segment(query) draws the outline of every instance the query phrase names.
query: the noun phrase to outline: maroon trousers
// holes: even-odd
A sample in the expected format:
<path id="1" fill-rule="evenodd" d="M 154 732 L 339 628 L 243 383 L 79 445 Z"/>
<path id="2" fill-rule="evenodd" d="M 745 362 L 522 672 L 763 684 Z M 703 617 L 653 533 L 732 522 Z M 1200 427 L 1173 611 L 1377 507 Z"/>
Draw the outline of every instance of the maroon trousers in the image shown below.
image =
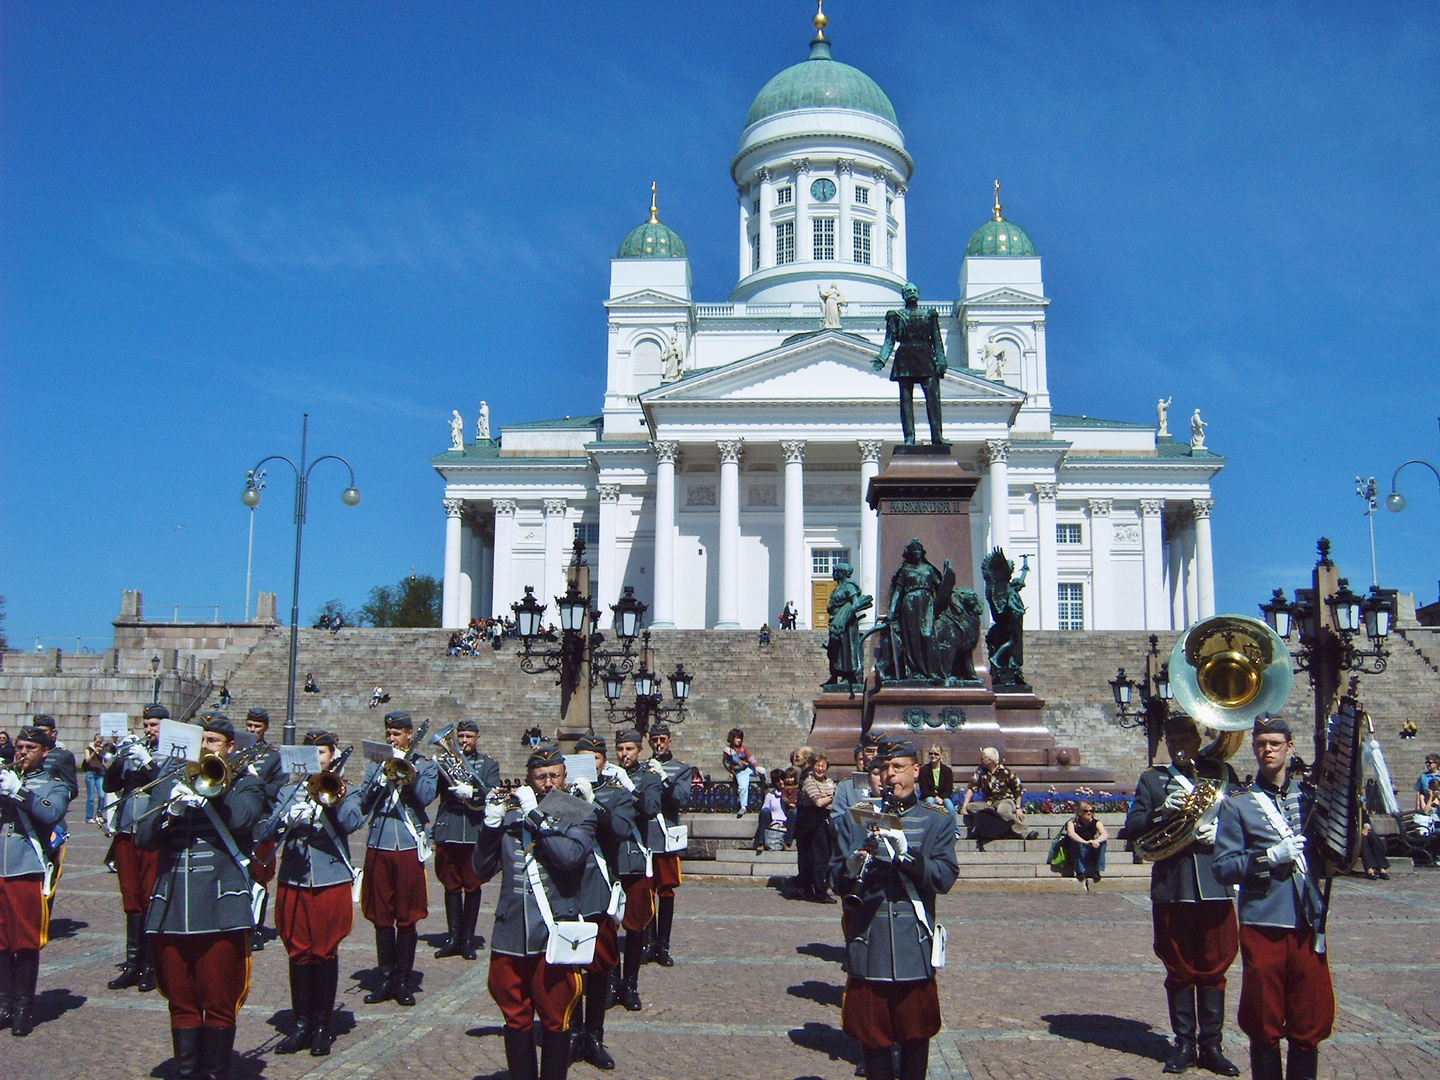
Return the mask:
<path id="1" fill-rule="evenodd" d="M 237 930 L 213 934 L 185 935 L 153 935 L 151 948 L 159 990 L 168 1001 L 172 1028 L 233 1028 L 249 991 L 251 954 L 249 931 Z"/>
<path id="2" fill-rule="evenodd" d="M 479 891 L 484 884 L 475 872 L 473 866 L 474 845 L 465 843 L 448 843 L 437 844 L 434 855 L 434 868 L 437 879 L 446 893 L 466 892 L 471 893 Z"/>
<path id="3" fill-rule="evenodd" d="M 655 910 L 654 895 L 651 890 L 651 879 L 637 875 L 621 877 L 626 899 L 626 908 L 622 926 L 627 933 L 643 931 L 654 918 Z"/>
<path id="4" fill-rule="evenodd" d="M 293 886 L 282 883 L 277 886 L 275 914 L 276 927 L 285 945 L 290 959 L 298 964 L 310 964 L 335 957 L 341 942 L 353 929 L 353 907 L 350 885 L 343 883 L 316 889 Z"/>
<path id="5" fill-rule="evenodd" d="M 853 976 L 847 980 L 842 1001 L 842 1030 L 870 1050 L 933 1038 L 942 1027 L 936 979 L 896 982 L 869 981 Z"/>
<path id="6" fill-rule="evenodd" d="M 1331 1034 L 1337 1008 L 1326 954 L 1314 953 L 1312 931 L 1246 926 L 1239 931 L 1243 963 L 1242 987 L 1238 1015 L 1239 1026 L 1256 1046 L 1275 1047 L 1283 1037 L 1302 1050 L 1314 1050 Z"/>
<path id="7" fill-rule="evenodd" d="M 616 921 L 608 915 L 587 916 L 587 921 L 595 923 L 598 927 L 594 958 L 592 962 L 583 969 L 588 974 L 604 974 L 614 969 L 619 963 L 618 934 Z"/>
<path id="8" fill-rule="evenodd" d="M 581 969 L 571 966 L 550 966 L 542 955 L 518 957 L 492 952 L 488 978 L 489 992 L 504 1016 L 506 1029 L 528 1032 L 538 1014 L 544 1032 L 563 1032 L 569 1030 L 571 1014 L 582 993 Z"/>
<path id="9" fill-rule="evenodd" d="M 255 845 L 251 858 L 250 869 L 253 879 L 258 883 L 266 887 L 274 878 L 277 870 L 276 853 L 276 841 L 263 841 Z"/>
<path id="10" fill-rule="evenodd" d="M 49 920 L 49 906 L 42 894 L 43 874 L 29 874 L 0 879 L 0 953 L 42 949 L 48 940 Z"/>
<path id="11" fill-rule="evenodd" d="M 1225 989 L 1226 973 L 1238 953 L 1239 946 L 1238 925 L 1233 902 L 1228 900 L 1153 904 L 1154 954 L 1164 963 L 1167 974 L 1165 986 L 1168 991 L 1176 991 L 1193 986 L 1200 989 Z"/>
<path id="12" fill-rule="evenodd" d="M 684 883 L 679 854 L 665 854 L 655 853 L 652 859 L 653 866 L 652 891 L 659 898 L 674 898 L 674 889 Z"/>
<path id="13" fill-rule="evenodd" d="M 361 890 L 361 910 L 364 917 L 378 927 L 396 926 L 405 929 L 411 928 L 428 915 L 428 898 L 424 866 L 415 850 L 391 851 L 367 848 Z"/>
<path id="14" fill-rule="evenodd" d="M 120 833 L 114 837 L 111 853 L 117 874 L 124 912 L 128 915 L 144 915 L 148 909 L 158 871 L 158 852 L 141 851 L 135 844 L 133 834 Z"/>

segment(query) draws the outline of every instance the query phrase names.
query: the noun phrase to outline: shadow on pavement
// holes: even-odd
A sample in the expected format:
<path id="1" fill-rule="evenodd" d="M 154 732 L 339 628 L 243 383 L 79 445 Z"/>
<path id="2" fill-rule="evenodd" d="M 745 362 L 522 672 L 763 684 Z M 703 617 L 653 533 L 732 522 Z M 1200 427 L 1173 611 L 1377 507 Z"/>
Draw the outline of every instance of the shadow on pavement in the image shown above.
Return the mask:
<path id="1" fill-rule="evenodd" d="M 844 1061 L 858 1065 L 861 1059 L 859 1045 L 833 1025 L 807 1021 L 802 1028 L 794 1029 L 787 1034 L 794 1044 L 805 1049 L 826 1054 L 833 1061 Z"/>
<path id="2" fill-rule="evenodd" d="M 786 992 L 794 997 L 816 1002 L 822 1005 L 840 1007 L 842 1003 L 844 987 L 816 980 L 808 980 L 801 984 L 789 987 Z"/>
<path id="3" fill-rule="evenodd" d="M 90 924 L 86 922 L 61 917 L 50 919 L 48 937 L 50 941 L 74 937 L 78 931 L 88 928 Z"/>
<path id="4" fill-rule="evenodd" d="M 37 1026 L 58 1019 L 66 1013 L 84 1005 L 88 999 L 67 989 L 51 989 L 39 993 L 34 997 L 33 1010 L 34 1020 Z"/>
<path id="5" fill-rule="evenodd" d="M 828 962 L 843 964 L 846 958 L 846 949 L 842 946 L 813 942 L 796 947 L 796 952 L 801 955 L 810 956 Z"/>
<path id="6" fill-rule="evenodd" d="M 1041 1017 L 1049 1026 L 1050 1033 L 1060 1037 L 1160 1061 L 1164 1060 L 1170 1049 L 1169 1039 L 1153 1029 L 1151 1025 L 1142 1021 L 1103 1014 L 1048 1014 Z"/>

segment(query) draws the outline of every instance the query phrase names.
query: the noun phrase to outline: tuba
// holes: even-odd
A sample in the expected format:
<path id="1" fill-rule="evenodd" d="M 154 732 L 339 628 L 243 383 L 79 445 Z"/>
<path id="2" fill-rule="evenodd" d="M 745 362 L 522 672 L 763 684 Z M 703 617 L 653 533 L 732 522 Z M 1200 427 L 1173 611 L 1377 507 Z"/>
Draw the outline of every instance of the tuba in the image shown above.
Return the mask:
<path id="1" fill-rule="evenodd" d="M 1195 623 L 1176 643 L 1169 660 L 1170 683 L 1177 705 L 1200 724 L 1216 732 L 1216 738 L 1199 752 L 1199 758 L 1224 763 L 1242 746 L 1257 714 L 1278 712 L 1289 698 L 1293 684 L 1292 660 L 1284 641 L 1263 621 L 1239 615 L 1219 615 Z M 1138 837 L 1134 849 L 1145 862 L 1160 862 L 1172 857 L 1193 843 L 1197 829 L 1213 821 L 1224 796 L 1223 783 L 1200 779 L 1186 798 L 1180 812 Z"/>
<path id="2" fill-rule="evenodd" d="M 469 800 L 460 800 L 471 809 L 483 809 L 487 803 L 481 791 L 481 782 L 467 764 L 455 734 L 456 725 L 452 723 L 430 738 L 430 743 L 438 748 L 433 760 L 452 788 L 465 782 L 476 789 L 475 793 Z"/>

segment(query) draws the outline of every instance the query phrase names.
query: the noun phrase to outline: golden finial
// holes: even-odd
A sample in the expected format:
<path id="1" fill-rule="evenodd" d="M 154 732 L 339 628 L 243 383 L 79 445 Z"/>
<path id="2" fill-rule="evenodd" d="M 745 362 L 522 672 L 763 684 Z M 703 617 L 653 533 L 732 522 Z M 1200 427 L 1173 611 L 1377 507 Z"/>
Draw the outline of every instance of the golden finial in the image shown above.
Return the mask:
<path id="1" fill-rule="evenodd" d="M 817 40 L 826 40 L 824 34 L 824 30 L 828 23 L 828 18 L 823 11 L 823 0 L 817 0 L 817 12 L 812 21 L 817 31 Z"/>
<path id="2" fill-rule="evenodd" d="M 997 178 L 994 182 L 994 195 L 993 220 L 998 222 L 1004 220 L 1002 216 L 1002 207 L 1000 201 L 1000 182 Z"/>
<path id="3" fill-rule="evenodd" d="M 654 224 L 659 222 L 657 204 L 657 183 L 653 181 L 651 186 L 652 192 L 652 199 L 651 203 L 649 223 Z"/>

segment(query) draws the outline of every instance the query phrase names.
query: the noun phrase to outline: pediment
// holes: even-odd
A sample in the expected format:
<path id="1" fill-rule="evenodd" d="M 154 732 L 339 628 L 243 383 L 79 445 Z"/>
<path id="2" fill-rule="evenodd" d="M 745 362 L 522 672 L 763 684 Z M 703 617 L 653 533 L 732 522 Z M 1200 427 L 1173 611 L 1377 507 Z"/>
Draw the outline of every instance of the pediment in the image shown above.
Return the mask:
<path id="1" fill-rule="evenodd" d="M 1042 296 L 1023 292 L 1009 287 L 1005 287 L 967 299 L 962 302 L 962 307 L 969 308 L 984 305 L 1048 306 L 1049 300 Z"/>
<path id="2" fill-rule="evenodd" d="M 650 289 L 646 289 L 607 300 L 604 306 L 608 309 L 631 307 L 663 306 L 670 307 L 681 306 L 690 307 L 689 301 L 679 296 Z"/>
<path id="3" fill-rule="evenodd" d="M 897 392 L 887 373 L 874 371 L 871 365 L 879 350 L 872 342 L 838 331 L 821 331 L 731 364 L 700 372 L 640 395 L 645 405 L 688 404 L 743 405 L 832 402 L 872 403 L 893 401 Z M 1015 404 L 1026 399 L 1022 392 L 952 368 L 943 379 L 942 400 Z"/>

